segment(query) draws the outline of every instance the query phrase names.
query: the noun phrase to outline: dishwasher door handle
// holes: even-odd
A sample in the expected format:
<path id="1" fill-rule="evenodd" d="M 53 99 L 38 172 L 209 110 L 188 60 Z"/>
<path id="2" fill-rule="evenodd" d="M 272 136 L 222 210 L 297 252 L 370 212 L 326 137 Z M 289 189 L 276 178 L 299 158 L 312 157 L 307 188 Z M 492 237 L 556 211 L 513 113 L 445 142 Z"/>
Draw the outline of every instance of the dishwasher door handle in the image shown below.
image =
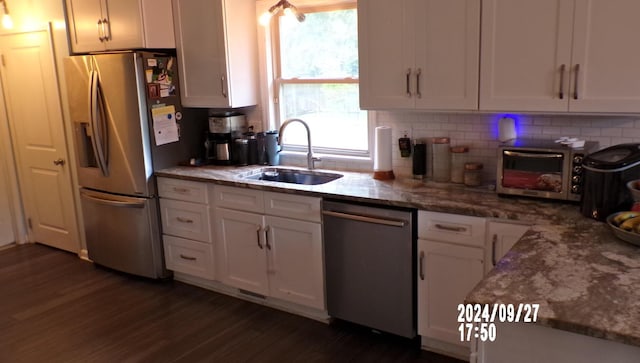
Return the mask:
<path id="1" fill-rule="evenodd" d="M 408 224 L 408 222 L 404 220 L 388 219 L 381 218 L 370 216 L 363 215 L 338 212 L 326 210 L 323 210 L 323 215 L 331 216 L 339 218 L 369 223 L 378 224 L 389 226 L 398 227 L 402 228 Z"/>

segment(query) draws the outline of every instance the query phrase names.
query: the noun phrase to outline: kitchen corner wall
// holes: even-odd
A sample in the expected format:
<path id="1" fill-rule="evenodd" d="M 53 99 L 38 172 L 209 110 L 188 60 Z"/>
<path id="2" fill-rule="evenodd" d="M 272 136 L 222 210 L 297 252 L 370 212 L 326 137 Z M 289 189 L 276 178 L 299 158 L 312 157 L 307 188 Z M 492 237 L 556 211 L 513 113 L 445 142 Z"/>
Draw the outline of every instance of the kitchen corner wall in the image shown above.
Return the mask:
<path id="1" fill-rule="evenodd" d="M 514 119 L 519 137 L 525 137 L 547 139 L 556 139 L 563 136 L 577 137 L 585 140 L 598 141 L 601 148 L 621 143 L 640 142 L 640 116 L 632 117 L 608 116 L 544 115 L 498 114 L 459 114 L 386 111 L 376 111 L 376 126 L 389 126 L 393 128 L 393 167 L 395 175 L 408 176 L 412 175 L 412 159 L 399 157 L 398 140 L 406 132 L 411 139 L 421 138 L 428 142 L 432 137 L 450 137 L 452 146 L 469 146 L 468 161 L 480 162 L 484 164 L 484 182 L 495 180 L 497 159 L 498 135 L 498 121 L 503 117 L 510 117 Z M 431 163 L 428 154 L 428 171 L 431 175 Z"/>

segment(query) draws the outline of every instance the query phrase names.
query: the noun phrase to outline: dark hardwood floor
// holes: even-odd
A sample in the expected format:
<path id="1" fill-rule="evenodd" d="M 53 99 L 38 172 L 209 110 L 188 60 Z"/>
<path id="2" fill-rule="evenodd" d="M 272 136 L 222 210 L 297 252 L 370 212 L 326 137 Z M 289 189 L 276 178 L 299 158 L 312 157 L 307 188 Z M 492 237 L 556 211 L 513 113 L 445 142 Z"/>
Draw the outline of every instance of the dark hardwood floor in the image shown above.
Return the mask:
<path id="1" fill-rule="evenodd" d="M 311 362 L 410 362 L 457 363 L 461 361 L 419 350 L 418 342 L 391 336 L 372 333 L 368 329 L 342 322 L 325 324 L 174 281 L 154 281 L 133 277 L 97 267 L 72 254 L 35 244 L 18 246 L 0 250 L 0 362 Z"/>

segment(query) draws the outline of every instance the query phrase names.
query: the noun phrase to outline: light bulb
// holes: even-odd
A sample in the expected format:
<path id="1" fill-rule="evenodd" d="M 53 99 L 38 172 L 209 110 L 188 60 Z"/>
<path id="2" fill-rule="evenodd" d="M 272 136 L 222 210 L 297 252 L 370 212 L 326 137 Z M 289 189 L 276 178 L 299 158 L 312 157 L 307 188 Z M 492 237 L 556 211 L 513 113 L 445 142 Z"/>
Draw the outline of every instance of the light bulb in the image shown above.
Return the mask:
<path id="1" fill-rule="evenodd" d="M 290 17 L 294 16 L 294 14 L 291 8 L 290 7 L 286 7 L 284 10 L 284 14 L 287 16 L 291 16 Z"/>
<path id="2" fill-rule="evenodd" d="M 260 25 L 265 26 L 266 26 L 269 24 L 271 17 L 272 16 L 270 12 L 266 11 L 259 17 L 259 21 Z"/>
<path id="3" fill-rule="evenodd" d="M 2 24 L 5 29 L 9 29 L 13 28 L 13 22 L 10 16 L 8 16 L 10 15 L 5 13 L 2 18 Z"/>

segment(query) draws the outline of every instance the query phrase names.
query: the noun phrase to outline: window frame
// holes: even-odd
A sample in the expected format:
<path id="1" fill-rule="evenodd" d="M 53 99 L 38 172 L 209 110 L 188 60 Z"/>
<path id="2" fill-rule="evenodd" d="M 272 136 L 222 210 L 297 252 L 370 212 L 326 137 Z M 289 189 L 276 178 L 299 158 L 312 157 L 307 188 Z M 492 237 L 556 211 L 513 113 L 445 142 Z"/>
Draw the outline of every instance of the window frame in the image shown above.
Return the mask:
<path id="1" fill-rule="evenodd" d="M 279 19 L 285 14 L 279 14 L 271 20 L 270 44 L 265 45 L 271 50 L 266 54 L 270 54 L 270 79 L 272 87 L 270 101 L 272 109 L 273 120 L 272 124 L 278 129 L 283 122 L 281 97 L 283 86 L 290 84 L 355 84 L 360 85 L 359 77 L 331 78 L 283 78 L 281 74 L 282 68 Z M 341 158 L 371 159 L 373 151 L 373 122 L 367 111 L 360 110 L 367 113 L 367 150 L 360 151 L 358 150 L 313 146 L 314 153 Z M 357 1 L 343 1 L 339 0 L 331 3 L 315 4 L 304 3 L 296 7 L 305 14 L 317 12 L 344 10 L 357 10 Z M 283 151 L 307 152 L 307 146 L 283 144 Z"/>

